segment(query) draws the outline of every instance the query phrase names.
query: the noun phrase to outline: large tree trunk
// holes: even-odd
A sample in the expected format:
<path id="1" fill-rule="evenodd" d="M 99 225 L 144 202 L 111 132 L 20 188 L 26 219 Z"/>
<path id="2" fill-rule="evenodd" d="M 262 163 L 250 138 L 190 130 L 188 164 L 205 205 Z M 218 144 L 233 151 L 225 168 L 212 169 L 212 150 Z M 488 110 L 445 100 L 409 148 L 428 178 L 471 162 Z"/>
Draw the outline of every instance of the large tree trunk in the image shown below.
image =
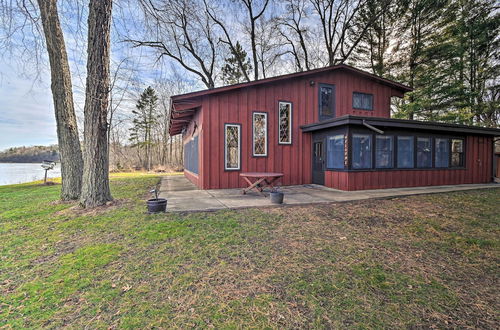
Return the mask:
<path id="1" fill-rule="evenodd" d="M 104 204 L 112 199 L 109 187 L 109 165 L 107 135 L 107 116 L 110 87 L 110 28 L 112 9 L 112 0 L 90 0 L 88 23 L 88 44 L 87 67 L 86 94 L 84 113 L 84 163 L 83 182 L 80 202 L 83 207 L 93 207 Z"/>
<path id="2" fill-rule="evenodd" d="M 58 15 L 56 0 L 38 0 L 43 28 L 48 52 L 51 72 L 51 85 L 57 128 L 58 143 L 61 160 L 61 169 L 62 181 L 61 200 L 73 200 L 79 198 L 82 184 L 82 173 L 83 163 L 73 99 L 71 77 L 65 43 Z"/>

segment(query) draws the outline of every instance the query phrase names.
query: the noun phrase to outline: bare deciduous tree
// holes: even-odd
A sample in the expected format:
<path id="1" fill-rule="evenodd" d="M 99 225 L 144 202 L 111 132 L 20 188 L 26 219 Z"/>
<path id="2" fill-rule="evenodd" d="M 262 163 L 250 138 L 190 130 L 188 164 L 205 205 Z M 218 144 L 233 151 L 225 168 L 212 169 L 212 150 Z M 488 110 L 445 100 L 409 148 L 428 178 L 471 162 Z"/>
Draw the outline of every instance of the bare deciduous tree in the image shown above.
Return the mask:
<path id="1" fill-rule="evenodd" d="M 112 199 L 109 187 L 109 161 L 107 137 L 108 130 L 107 115 L 109 103 L 110 83 L 110 38 L 112 7 L 112 0 L 90 0 L 89 8 L 88 29 L 87 72 L 86 87 L 86 93 L 84 113 L 84 172 L 80 203 L 84 207 L 93 207 L 104 204 Z"/>
<path id="2" fill-rule="evenodd" d="M 378 12 L 374 13 L 371 20 L 365 21 L 357 20 L 358 13 L 366 6 L 367 0 L 310 0 L 314 10 L 320 21 L 325 47 L 328 59 L 327 65 L 332 65 L 345 62 L 359 43 L 370 26 L 372 22 L 376 20 L 385 8 L 381 8 Z"/>
<path id="3" fill-rule="evenodd" d="M 35 65 L 35 80 L 42 71 L 44 39 L 50 65 L 51 86 L 57 129 L 58 142 L 61 160 L 62 187 L 61 194 L 61 200 L 68 200 L 79 199 L 82 179 L 82 169 L 83 165 L 78 132 L 76 115 L 74 109 L 71 77 L 67 53 L 56 0 L 32 1 L 0 1 L 0 28 L 4 35 L 0 37 L 2 55 L 20 59 L 25 69 L 31 65 Z"/>
<path id="4" fill-rule="evenodd" d="M 148 46 L 158 51 L 158 58 L 166 56 L 174 60 L 186 70 L 198 76 L 207 88 L 215 88 L 215 67 L 217 58 L 216 45 L 216 37 L 213 32 L 213 25 L 208 15 L 200 15 L 204 10 L 199 1 L 175 0 L 165 2 L 149 0 L 141 0 L 141 4 L 145 14 L 145 22 L 149 40 L 127 39 L 136 46 Z"/>

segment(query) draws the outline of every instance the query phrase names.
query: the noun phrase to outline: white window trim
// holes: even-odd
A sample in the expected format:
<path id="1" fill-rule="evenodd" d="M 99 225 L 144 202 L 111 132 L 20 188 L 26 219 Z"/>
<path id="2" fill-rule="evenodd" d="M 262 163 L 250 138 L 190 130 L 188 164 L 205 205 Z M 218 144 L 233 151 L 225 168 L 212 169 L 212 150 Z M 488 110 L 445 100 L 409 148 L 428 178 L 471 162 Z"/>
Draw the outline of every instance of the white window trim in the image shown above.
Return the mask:
<path id="1" fill-rule="evenodd" d="M 225 170 L 232 171 L 241 169 L 241 125 L 239 124 L 225 124 L 224 127 L 224 166 Z M 228 168 L 227 166 L 228 162 L 227 147 L 227 128 L 229 127 L 237 127 L 238 129 L 238 167 L 236 168 Z"/>
<path id="2" fill-rule="evenodd" d="M 267 113 L 265 112 L 253 112 L 252 117 L 252 146 L 253 156 L 258 157 L 264 157 L 268 156 L 268 126 Z M 264 125 L 265 133 L 265 140 L 264 147 L 265 153 L 261 154 L 256 154 L 255 149 L 255 115 L 264 115 L 265 121 L 265 127 Z"/>
<path id="3" fill-rule="evenodd" d="M 285 145 L 291 145 L 292 143 L 292 126 L 293 120 L 292 116 L 293 112 L 293 106 L 292 102 L 280 101 L 278 105 L 278 144 Z M 289 110 L 289 141 L 285 142 L 281 142 L 280 135 L 280 130 L 281 116 L 280 112 L 281 104 L 288 104 L 290 105 Z"/>

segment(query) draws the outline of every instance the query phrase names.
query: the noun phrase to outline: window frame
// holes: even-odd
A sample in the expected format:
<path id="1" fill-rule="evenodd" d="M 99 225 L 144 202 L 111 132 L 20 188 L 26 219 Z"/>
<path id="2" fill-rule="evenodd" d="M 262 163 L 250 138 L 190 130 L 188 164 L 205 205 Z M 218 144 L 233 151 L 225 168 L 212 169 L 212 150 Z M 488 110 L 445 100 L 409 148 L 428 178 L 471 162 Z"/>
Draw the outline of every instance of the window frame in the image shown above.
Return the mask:
<path id="1" fill-rule="evenodd" d="M 454 169 L 461 169 L 466 168 L 466 139 L 461 137 L 450 137 L 449 140 L 450 145 L 449 146 L 449 158 L 450 156 L 449 164 L 449 168 Z M 462 154 L 461 160 L 461 164 L 457 166 L 452 166 L 452 144 L 453 140 L 461 140 L 462 142 L 462 150 L 461 154 Z"/>
<path id="2" fill-rule="evenodd" d="M 434 140 L 432 136 L 421 136 L 417 135 L 416 137 L 415 135 L 415 164 L 415 168 L 420 169 L 431 169 L 435 168 L 434 165 Z M 421 139 L 427 139 L 429 140 L 430 148 L 430 165 L 428 166 L 419 166 L 418 157 L 418 141 L 419 137 Z"/>
<path id="3" fill-rule="evenodd" d="M 266 112 L 259 111 L 255 111 L 253 112 L 252 113 L 252 156 L 255 157 L 267 157 L 268 155 L 268 113 Z M 263 154 L 256 154 L 255 151 L 255 115 L 264 115 L 265 119 L 265 128 L 264 126 L 265 134 L 265 144 L 264 142 L 265 153 Z"/>
<path id="4" fill-rule="evenodd" d="M 350 139 L 349 146 L 350 150 L 349 155 L 350 156 L 349 161 L 349 168 L 356 171 L 362 171 L 371 170 L 373 169 L 374 161 L 373 143 L 374 137 L 373 139 L 374 134 L 368 133 L 354 132 L 350 134 Z M 368 136 L 370 139 L 370 167 L 354 167 L 354 139 L 355 135 L 359 135 Z"/>
<path id="5" fill-rule="evenodd" d="M 451 139 L 447 137 L 434 137 L 433 140 L 433 147 L 434 151 L 433 156 L 433 167 L 437 169 L 446 169 L 451 167 Z M 446 145 L 448 149 L 447 166 L 438 166 L 437 163 L 437 158 L 438 154 L 437 150 L 438 150 L 437 146 L 438 140 L 444 140 L 446 141 L 445 145 Z"/>
<path id="6" fill-rule="evenodd" d="M 325 147 L 326 150 L 325 155 L 325 169 L 329 170 L 333 170 L 337 171 L 346 169 L 346 159 L 345 150 L 348 138 L 348 135 L 342 132 L 343 133 L 339 133 L 331 135 L 326 136 L 326 140 Z M 343 140 L 342 162 L 343 166 L 338 168 L 334 167 L 330 167 L 328 163 L 329 145 L 329 140 L 338 136 L 342 136 Z"/>
<path id="7" fill-rule="evenodd" d="M 352 94 L 352 108 L 357 110 L 372 111 L 374 110 L 374 94 L 370 93 L 369 93 L 354 91 Z M 355 107 L 354 105 L 354 101 L 355 95 L 370 96 L 371 96 L 371 108 Z"/>
<path id="8" fill-rule="evenodd" d="M 241 124 L 235 123 L 225 123 L 224 126 L 224 170 L 227 171 L 237 171 L 241 170 L 241 162 L 242 158 L 241 145 Z M 238 127 L 238 167 L 236 168 L 228 168 L 227 165 L 227 127 Z"/>
<path id="9" fill-rule="evenodd" d="M 279 101 L 278 102 L 278 121 L 277 130 L 278 144 L 281 145 L 292 145 L 293 138 L 292 134 L 293 130 L 293 103 L 290 101 L 285 101 L 281 100 Z M 281 142 L 280 131 L 281 116 L 280 107 L 281 103 L 289 104 L 290 105 L 289 116 L 289 141 L 285 142 Z"/>
<path id="10" fill-rule="evenodd" d="M 393 169 L 395 168 L 394 163 L 395 165 L 395 148 L 394 137 L 391 133 L 391 135 L 380 134 L 376 134 L 374 140 L 375 146 L 373 150 L 374 159 L 374 163 L 372 167 L 378 170 L 383 169 Z M 380 138 L 388 138 L 391 142 L 391 162 L 390 166 L 386 167 L 379 167 L 377 164 L 377 150 L 378 144 L 377 140 Z"/>
<path id="11" fill-rule="evenodd" d="M 318 86 L 318 120 L 321 121 L 327 120 L 331 119 L 336 118 L 336 85 L 332 84 L 323 83 L 319 83 Z M 330 116 L 326 116 L 322 115 L 321 93 L 321 88 L 324 87 L 331 88 L 332 90 L 333 101 L 332 102 L 332 115 Z"/>
<path id="12" fill-rule="evenodd" d="M 394 169 L 409 170 L 416 169 L 416 150 L 415 146 L 416 142 L 416 136 L 414 135 L 400 135 L 396 134 L 395 137 L 395 164 Z M 412 144 L 412 148 L 411 152 L 412 158 L 412 163 L 411 167 L 399 167 L 399 161 L 398 163 L 399 155 L 399 137 L 408 138 L 409 138 Z"/>

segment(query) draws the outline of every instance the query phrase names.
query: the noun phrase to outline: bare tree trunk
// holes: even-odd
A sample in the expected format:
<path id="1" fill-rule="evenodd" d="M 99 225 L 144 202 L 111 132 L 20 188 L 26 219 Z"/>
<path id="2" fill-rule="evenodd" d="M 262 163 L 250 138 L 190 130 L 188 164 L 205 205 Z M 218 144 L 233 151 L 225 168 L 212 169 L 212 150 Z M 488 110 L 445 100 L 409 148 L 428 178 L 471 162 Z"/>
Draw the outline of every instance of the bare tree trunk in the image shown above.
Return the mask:
<path id="1" fill-rule="evenodd" d="M 38 0 L 40 11 L 50 64 L 51 74 L 51 86 L 57 127 L 58 143 L 61 160 L 61 171 L 62 181 L 61 200 L 73 200 L 79 198 L 82 184 L 82 172 L 83 164 L 82 155 L 77 126 L 77 122 L 74 107 L 72 89 L 71 77 L 63 33 L 60 24 L 57 8 L 56 0 Z"/>
<path id="2" fill-rule="evenodd" d="M 107 116 L 110 86 L 110 37 L 112 6 L 112 0 L 90 0 L 88 24 L 88 50 L 86 92 L 86 97 L 84 111 L 84 167 L 83 182 L 80 203 L 83 207 L 93 207 L 104 204 L 112 199 L 109 187 L 109 163 L 107 137 Z"/>

